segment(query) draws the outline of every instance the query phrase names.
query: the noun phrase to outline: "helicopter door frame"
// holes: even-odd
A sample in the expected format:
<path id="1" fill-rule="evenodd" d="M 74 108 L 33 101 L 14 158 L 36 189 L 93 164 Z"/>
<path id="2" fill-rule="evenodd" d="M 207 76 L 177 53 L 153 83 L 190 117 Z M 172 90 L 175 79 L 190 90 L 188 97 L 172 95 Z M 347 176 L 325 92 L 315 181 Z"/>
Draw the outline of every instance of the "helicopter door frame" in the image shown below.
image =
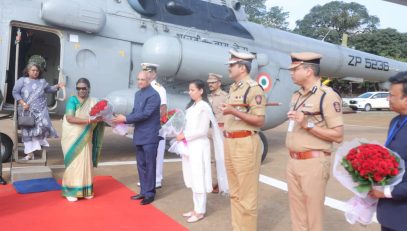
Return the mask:
<path id="1" fill-rule="evenodd" d="M 8 72 L 10 68 L 9 66 L 10 64 L 11 48 L 12 40 L 14 39 L 15 40 L 16 35 L 12 35 L 13 27 L 18 28 L 28 29 L 38 31 L 51 33 L 55 35 L 59 38 L 59 46 L 60 44 L 59 52 L 59 71 L 58 82 L 63 81 L 64 77 L 63 75 L 64 51 L 64 45 L 65 45 L 63 41 L 64 36 L 62 31 L 58 29 L 48 27 L 44 26 L 27 23 L 15 21 L 11 21 L 10 23 L 9 32 L 9 37 L 10 39 L 8 43 L 7 62 L 7 67 Z M 60 99 L 57 98 L 58 93 L 56 93 L 54 106 L 49 107 L 49 111 L 55 110 Z M 5 90 L 4 94 L 5 96 L 4 101 L 6 102 L 8 83 L 7 82 L 7 74 L 6 72 L 5 81 Z M 64 98 L 65 96 L 65 91 L 64 93 Z"/>

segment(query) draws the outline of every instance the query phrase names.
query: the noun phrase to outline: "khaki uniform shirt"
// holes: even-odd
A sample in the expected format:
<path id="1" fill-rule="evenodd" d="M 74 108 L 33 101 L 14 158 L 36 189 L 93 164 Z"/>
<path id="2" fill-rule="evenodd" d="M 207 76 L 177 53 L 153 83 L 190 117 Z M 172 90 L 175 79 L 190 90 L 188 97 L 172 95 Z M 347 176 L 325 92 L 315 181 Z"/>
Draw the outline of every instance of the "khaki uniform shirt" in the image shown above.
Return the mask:
<path id="1" fill-rule="evenodd" d="M 310 112 L 321 112 L 320 107 L 320 102 L 325 91 L 326 94 L 322 103 L 324 118 L 323 120 L 322 115 L 309 115 L 304 117 L 307 121 L 315 123 L 315 126 L 321 127 L 332 128 L 343 126 L 342 109 L 342 101 L 339 95 L 329 87 L 318 84 L 317 89 L 315 93 L 309 92 L 305 92 L 301 89 L 295 92 L 291 100 L 291 110 Z M 291 151 L 300 152 L 313 150 L 317 150 L 330 152 L 332 148 L 332 142 L 323 140 L 313 135 L 304 129 L 296 122 L 292 132 L 287 132 L 286 143 L 287 148 Z"/>
<path id="2" fill-rule="evenodd" d="M 226 103 L 229 104 L 244 104 L 244 96 L 248 88 L 250 87 L 249 91 L 246 98 L 246 103 L 250 105 L 249 107 L 245 107 L 237 106 L 235 108 L 240 111 L 249 113 L 249 114 L 261 116 L 265 116 L 265 109 L 266 101 L 265 94 L 263 90 L 256 81 L 252 80 L 249 75 L 245 79 L 237 83 L 236 82 L 231 85 L 230 88 Z M 243 121 L 239 118 L 232 115 L 224 115 L 225 130 L 229 132 L 234 131 L 240 131 L 244 130 L 255 131 L 259 131 L 261 128 L 250 125 Z"/>
<path id="3" fill-rule="evenodd" d="M 219 89 L 215 92 L 210 94 L 208 98 L 210 103 L 212 107 L 212 109 L 215 115 L 215 117 L 218 123 L 224 123 L 223 113 L 220 107 L 222 106 L 222 104 L 226 102 L 227 97 L 227 93 L 224 91 L 220 89 Z"/>

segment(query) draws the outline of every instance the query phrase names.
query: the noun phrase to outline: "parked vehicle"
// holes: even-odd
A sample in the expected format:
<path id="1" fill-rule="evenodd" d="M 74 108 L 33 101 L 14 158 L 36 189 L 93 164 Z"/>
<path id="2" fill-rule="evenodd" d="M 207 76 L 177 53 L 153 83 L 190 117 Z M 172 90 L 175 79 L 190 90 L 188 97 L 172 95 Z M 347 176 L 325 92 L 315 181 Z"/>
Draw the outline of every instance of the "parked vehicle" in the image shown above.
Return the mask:
<path id="1" fill-rule="evenodd" d="M 387 92 L 367 92 L 363 94 L 362 94 L 355 98 L 343 98 L 344 106 L 348 106 L 354 110 L 362 110 L 369 111 L 373 109 L 381 110 L 382 109 L 389 109 L 389 103 L 388 99 L 389 93 Z"/>

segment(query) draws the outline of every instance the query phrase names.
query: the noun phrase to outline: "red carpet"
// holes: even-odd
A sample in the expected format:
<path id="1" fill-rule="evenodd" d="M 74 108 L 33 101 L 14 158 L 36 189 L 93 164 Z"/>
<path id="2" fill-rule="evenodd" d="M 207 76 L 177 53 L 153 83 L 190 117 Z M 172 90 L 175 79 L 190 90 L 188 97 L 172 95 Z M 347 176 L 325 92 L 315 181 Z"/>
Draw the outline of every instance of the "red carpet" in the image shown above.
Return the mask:
<path id="1" fill-rule="evenodd" d="M 0 231 L 41 231 L 56 230 L 54 231 L 95 230 L 99 231 L 106 230 L 118 231 L 127 230 L 164 230 L 168 231 L 177 230 L 188 230 L 162 212 L 151 205 L 141 206 L 138 201 L 133 201 L 129 199 L 134 193 L 118 181 L 111 177 L 96 177 L 94 185 L 95 191 L 95 197 L 91 200 L 80 200 L 73 203 L 69 202 L 61 196 L 61 191 L 53 191 L 40 193 L 24 194 L 18 194 L 12 186 L 13 185 L 0 186 Z"/>

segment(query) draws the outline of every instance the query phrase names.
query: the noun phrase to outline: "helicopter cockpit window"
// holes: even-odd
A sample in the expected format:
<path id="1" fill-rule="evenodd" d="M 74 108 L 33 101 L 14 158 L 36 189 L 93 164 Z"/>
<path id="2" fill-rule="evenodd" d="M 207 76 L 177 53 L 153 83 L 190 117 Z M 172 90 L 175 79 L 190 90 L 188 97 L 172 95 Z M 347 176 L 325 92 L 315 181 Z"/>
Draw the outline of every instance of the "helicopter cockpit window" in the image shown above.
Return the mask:
<path id="1" fill-rule="evenodd" d="M 212 17 L 219 20 L 223 20 L 230 21 L 233 19 L 233 15 L 231 15 L 232 12 L 230 11 L 228 7 L 224 6 L 214 5 L 216 4 L 210 4 L 209 7 L 209 11 Z"/>
<path id="2" fill-rule="evenodd" d="M 177 0 L 173 1 L 169 1 L 166 5 L 166 8 L 168 11 L 169 12 L 176 15 L 190 15 L 194 12 L 182 1 Z"/>
<path id="3" fill-rule="evenodd" d="M 234 14 L 233 9 L 228 7 L 223 4 L 217 4 L 210 0 L 128 0 L 128 1 L 136 4 L 131 6 L 138 12 L 142 11 L 154 10 L 155 14 L 148 16 L 144 13 L 140 13 L 143 18 L 148 18 L 152 20 L 167 23 L 178 25 L 183 27 L 187 30 L 183 34 L 188 34 L 191 29 L 201 30 L 219 33 L 236 36 L 244 38 L 253 39 L 252 35 L 239 23 Z M 193 34 L 197 33 L 191 32 Z"/>
<path id="4" fill-rule="evenodd" d="M 157 15 L 158 7 L 155 0 L 128 0 L 129 3 L 131 7 L 139 13 L 145 16 L 150 17 L 155 15 L 156 13 Z"/>

